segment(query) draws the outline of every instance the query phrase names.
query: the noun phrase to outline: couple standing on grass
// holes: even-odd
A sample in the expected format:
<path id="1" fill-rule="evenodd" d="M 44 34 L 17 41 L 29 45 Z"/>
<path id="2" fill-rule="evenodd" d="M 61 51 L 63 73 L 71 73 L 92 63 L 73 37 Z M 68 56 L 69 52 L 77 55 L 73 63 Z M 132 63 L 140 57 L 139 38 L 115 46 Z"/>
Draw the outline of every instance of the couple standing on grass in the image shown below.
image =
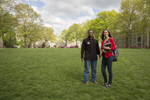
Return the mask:
<path id="1" fill-rule="evenodd" d="M 100 57 L 100 52 L 98 41 L 93 37 L 94 33 L 93 30 L 89 30 L 88 33 L 88 38 L 84 39 L 82 43 L 81 54 L 81 59 L 83 63 L 84 61 L 84 79 L 85 85 L 89 85 L 88 81 L 89 71 L 90 65 L 91 67 L 92 80 L 95 84 L 99 84 L 98 83 L 96 80 L 96 75 L 97 61 Z M 103 58 L 102 57 L 102 62 L 101 69 L 104 80 L 104 83 L 100 85 L 107 87 L 111 87 L 112 81 L 112 75 L 113 77 L 112 71 L 112 67 L 113 55 L 112 51 L 117 49 L 116 48 L 116 47 L 113 39 L 111 35 L 111 34 L 108 29 L 104 29 L 102 33 L 102 40 L 101 49 L 102 53 L 101 55 Z M 106 69 L 106 65 L 107 65 L 109 76 L 109 81 L 107 84 L 107 77 L 105 69 Z M 110 42 L 111 43 L 111 47 L 108 47 L 102 45 L 106 44 Z M 107 52 L 108 50 L 112 52 Z M 85 51 L 85 55 L 84 53 Z M 84 54 L 84 58 L 83 56 Z M 97 56 L 98 54 L 99 56 Z"/>

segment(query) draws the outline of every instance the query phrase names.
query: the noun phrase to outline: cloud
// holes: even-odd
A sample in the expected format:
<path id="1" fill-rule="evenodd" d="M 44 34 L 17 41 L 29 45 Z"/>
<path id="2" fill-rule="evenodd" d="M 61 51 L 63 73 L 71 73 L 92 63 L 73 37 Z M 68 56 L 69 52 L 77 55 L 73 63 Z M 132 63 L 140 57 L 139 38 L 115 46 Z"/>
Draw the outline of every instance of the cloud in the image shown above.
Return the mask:
<path id="1" fill-rule="evenodd" d="M 113 9 L 118 10 L 120 6 L 121 0 L 39 0 L 33 0 L 37 2 L 38 1 L 43 3 L 44 5 L 41 7 L 33 6 L 32 4 L 32 8 L 36 11 L 41 14 L 42 18 L 44 21 L 45 26 L 50 27 L 51 27 L 55 30 L 54 33 L 56 33 L 60 34 L 63 29 L 67 29 L 71 25 L 74 23 L 81 23 L 87 20 L 94 19 L 96 17 L 97 13 L 106 10 L 111 10 Z"/>
<path id="2" fill-rule="evenodd" d="M 36 11 L 37 13 L 41 13 L 37 10 L 39 9 L 35 6 L 31 6 L 35 12 Z"/>

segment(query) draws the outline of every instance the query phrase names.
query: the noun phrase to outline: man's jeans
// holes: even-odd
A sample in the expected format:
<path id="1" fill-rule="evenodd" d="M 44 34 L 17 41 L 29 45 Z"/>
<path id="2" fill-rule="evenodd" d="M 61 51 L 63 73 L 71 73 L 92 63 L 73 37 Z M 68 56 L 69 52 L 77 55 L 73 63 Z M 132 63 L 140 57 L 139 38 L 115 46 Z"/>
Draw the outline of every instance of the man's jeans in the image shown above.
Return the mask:
<path id="1" fill-rule="evenodd" d="M 92 79 L 93 82 L 96 82 L 96 72 L 97 64 L 97 60 L 93 61 L 91 61 L 85 60 L 84 69 L 84 82 L 87 83 L 88 82 L 89 72 L 90 65 L 91 65 L 91 69 Z"/>

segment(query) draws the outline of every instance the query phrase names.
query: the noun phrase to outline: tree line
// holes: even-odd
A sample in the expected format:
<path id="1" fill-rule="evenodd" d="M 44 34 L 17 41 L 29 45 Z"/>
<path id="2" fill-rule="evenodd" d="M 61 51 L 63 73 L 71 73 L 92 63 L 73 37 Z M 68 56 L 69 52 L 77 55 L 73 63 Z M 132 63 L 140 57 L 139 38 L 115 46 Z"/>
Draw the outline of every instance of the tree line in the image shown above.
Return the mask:
<path id="1" fill-rule="evenodd" d="M 47 41 L 49 41 L 49 40 L 53 42 L 56 41 L 56 36 L 52 27 L 45 27 L 43 23 L 43 19 L 42 19 L 40 14 L 39 14 L 35 11 L 34 11 L 32 7 L 31 8 L 28 4 L 24 4 L 20 2 L 18 1 L 20 0 L 1 0 L 0 3 L 0 36 L 3 40 L 3 46 L 12 48 L 13 46 L 20 45 L 23 47 L 30 47 L 38 41 L 40 41 L 44 40 L 45 42 L 45 46 L 47 46 Z M 16 38 L 17 36 L 20 40 L 21 41 L 17 41 Z"/>
<path id="2" fill-rule="evenodd" d="M 67 46 L 67 41 L 75 41 L 77 46 L 77 41 L 81 41 L 85 38 L 87 37 L 88 33 L 87 33 L 89 29 L 92 29 L 94 32 L 94 36 L 97 40 L 101 41 L 102 30 L 108 28 L 110 31 L 113 37 L 122 35 L 125 37 L 126 43 L 126 47 L 130 47 L 128 45 L 128 36 L 132 34 L 139 34 L 143 33 L 143 35 L 146 35 L 147 33 L 147 29 L 150 29 L 150 0 L 122 0 L 121 3 L 120 8 L 118 12 L 114 10 L 108 11 L 103 11 L 97 14 L 97 17 L 94 19 L 88 20 L 82 23 L 77 24 L 76 22 L 67 29 L 62 30 L 60 37 L 64 42 L 65 40 L 65 46 Z"/>

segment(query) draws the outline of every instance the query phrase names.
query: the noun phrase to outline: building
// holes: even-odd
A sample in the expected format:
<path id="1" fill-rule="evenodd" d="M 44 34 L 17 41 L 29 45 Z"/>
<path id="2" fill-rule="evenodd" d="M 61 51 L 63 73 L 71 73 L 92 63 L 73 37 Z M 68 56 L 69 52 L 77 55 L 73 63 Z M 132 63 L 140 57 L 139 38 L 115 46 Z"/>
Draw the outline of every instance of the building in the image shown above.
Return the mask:
<path id="1" fill-rule="evenodd" d="M 150 33 L 148 27 L 147 30 L 144 34 L 143 31 L 141 34 L 133 33 L 127 37 L 128 39 L 128 43 L 127 44 L 129 48 L 150 48 Z M 126 46 L 126 37 L 122 35 L 117 35 L 119 36 L 115 36 L 113 37 L 115 41 L 115 43 L 118 48 L 125 48 Z"/>
<path id="2" fill-rule="evenodd" d="M 56 44 L 57 47 L 65 46 L 65 41 L 57 41 Z M 67 46 L 65 47 L 76 46 L 76 42 L 73 42 L 67 41 Z M 81 41 L 77 41 L 77 44 L 79 48 L 81 48 L 82 42 Z"/>
<path id="3" fill-rule="evenodd" d="M 42 41 L 37 41 L 35 44 L 35 48 L 42 48 L 42 44 L 46 42 L 44 40 Z M 51 47 L 55 47 L 56 43 L 57 42 L 54 43 L 50 41 L 47 41 L 46 46 L 47 48 Z M 32 49 L 34 47 L 32 44 Z"/>

